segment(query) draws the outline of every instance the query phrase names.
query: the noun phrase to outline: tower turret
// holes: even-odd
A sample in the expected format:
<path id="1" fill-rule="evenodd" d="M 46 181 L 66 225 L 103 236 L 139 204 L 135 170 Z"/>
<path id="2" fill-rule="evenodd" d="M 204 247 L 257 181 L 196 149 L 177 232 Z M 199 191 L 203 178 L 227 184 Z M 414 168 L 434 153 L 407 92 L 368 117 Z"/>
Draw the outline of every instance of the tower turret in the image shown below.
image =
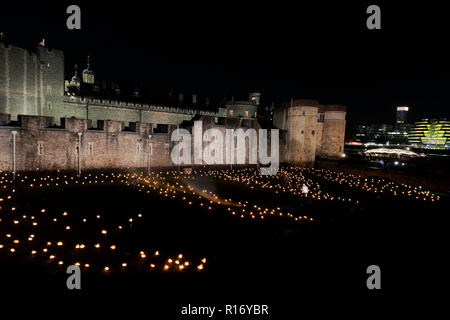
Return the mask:
<path id="1" fill-rule="evenodd" d="M 78 75 L 78 66 L 76 63 L 74 66 L 74 75 L 71 79 L 71 85 L 76 86 L 78 86 L 79 88 L 81 80 L 79 76 Z"/>
<path id="2" fill-rule="evenodd" d="M 89 84 L 94 84 L 95 80 L 95 73 L 91 70 L 90 69 L 90 57 L 88 54 L 87 59 L 87 65 L 86 69 L 83 70 L 82 74 L 83 82 Z"/>
<path id="3" fill-rule="evenodd" d="M 81 82 L 81 80 L 79 76 L 78 75 L 78 67 L 75 63 L 74 68 L 74 74 L 69 82 L 66 81 L 67 84 L 66 85 L 65 91 L 68 91 L 74 93 L 79 93 Z"/>

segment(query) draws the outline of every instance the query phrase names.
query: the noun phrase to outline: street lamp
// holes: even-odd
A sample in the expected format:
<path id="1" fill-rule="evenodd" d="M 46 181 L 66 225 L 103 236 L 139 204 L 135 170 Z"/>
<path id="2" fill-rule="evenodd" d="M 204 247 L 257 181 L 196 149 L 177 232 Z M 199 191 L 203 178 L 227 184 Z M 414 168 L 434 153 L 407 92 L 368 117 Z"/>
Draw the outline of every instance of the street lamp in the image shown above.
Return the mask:
<path id="1" fill-rule="evenodd" d="M 178 150 L 178 161 L 177 165 L 178 175 L 180 172 L 180 150 Z M 179 136 L 179 125 L 177 125 L 177 130 Z"/>
<path id="2" fill-rule="evenodd" d="M 11 131 L 11 132 L 13 136 L 13 179 L 15 179 L 16 171 L 16 134 L 19 133 L 15 130 Z"/>
<path id="3" fill-rule="evenodd" d="M 229 138 L 230 139 L 229 144 L 229 150 L 230 166 L 230 170 L 233 170 L 234 152 L 234 138 L 233 133 L 232 133 Z M 233 132 L 233 130 L 231 131 Z"/>
<path id="4" fill-rule="evenodd" d="M 78 174 L 81 175 L 81 138 L 83 133 L 82 132 L 78 132 L 79 139 L 78 146 Z"/>

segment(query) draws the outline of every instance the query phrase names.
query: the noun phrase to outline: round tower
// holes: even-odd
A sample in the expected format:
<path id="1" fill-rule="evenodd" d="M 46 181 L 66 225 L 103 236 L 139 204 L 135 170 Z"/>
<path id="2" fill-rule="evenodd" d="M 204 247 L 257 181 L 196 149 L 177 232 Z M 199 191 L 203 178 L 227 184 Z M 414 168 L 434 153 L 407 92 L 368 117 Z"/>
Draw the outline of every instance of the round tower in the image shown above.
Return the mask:
<path id="1" fill-rule="evenodd" d="M 319 102 L 315 100 L 293 100 L 287 107 L 285 115 L 285 130 L 287 131 L 286 140 L 286 154 L 285 158 L 286 162 L 293 164 L 299 164 L 307 166 L 313 165 L 315 158 L 317 123 Z"/>
<path id="2" fill-rule="evenodd" d="M 318 142 L 317 150 L 317 154 L 325 157 L 338 158 L 342 157 L 344 152 L 346 117 L 346 106 L 340 105 L 321 105 L 319 108 L 319 126 L 322 134 L 321 138 Z"/>

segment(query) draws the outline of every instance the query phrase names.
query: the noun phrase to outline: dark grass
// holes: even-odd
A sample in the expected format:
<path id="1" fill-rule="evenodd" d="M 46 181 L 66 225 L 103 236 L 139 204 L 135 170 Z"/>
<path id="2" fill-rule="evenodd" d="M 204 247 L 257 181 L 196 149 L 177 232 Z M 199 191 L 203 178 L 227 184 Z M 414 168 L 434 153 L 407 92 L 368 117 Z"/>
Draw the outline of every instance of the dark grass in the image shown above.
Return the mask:
<path id="1" fill-rule="evenodd" d="M 398 299 L 408 297 L 420 299 L 433 294 L 444 273 L 444 234 L 443 217 L 448 209 L 448 199 L 444 198 L 438 203 L 399 200 L 386 196 L 366 194 L 362 205 L 357 207 L 330 201 L 300 201 L 288 195 L 273 196 L 267 192 L 256 192 L 235 184 L 215 181 L 216 193 L 236 199 L 257 200 L 275 206 L 290 207 L 298 212 L 306 212 L 318 220 L 314 223 L 293 223 L 276 218 L 259 221 L 239 219 L 219 210 L 214 212 L 186 206 L 184 202 L 138 192 L 136 187 L 125 187 L 117 184 L 98 186 L 72 186 L 35 191 L 17 190 L 17 200 L 24 209 L 34 213 L 44 206 L 49 216 L 67 210 L 71 216 L 91 218 L 100 212 L 106 224 L 115 224 L 141 212 L 144 214 L 143 221 L 134 225 L 132 231 L 124 231 L 118 239 L 124 253 L 131 252 L 138 247 L 155 249 L 174 255 L 180 252 L 196 260 L 206 255 L 208 262 L 206 272 L 194 273 L 133 272 L 104 274 L 95 272 L 83 273 L 81 292 L 71 292 L 65 288 L 65 269 L 50 267 L 40 260 L 0 254 L 2 297 L 5 301 L 34 305 L 38 302 L 48 306 L 40 311 L 61 307 L 80 311 L 90 306 L 99 313 L 114 314 L 116 309 L 126 310 L 128 315 L 143 312 L 158 319 L 179 319 L 180 306 L 188 304 L 270 304 L 272 319 L 284 319 L 289 314 L 300 315 L 307 311 L 322 314 L 330 312 L 351 313 L 359 306 L 379 313 L 387 307 L 401 308 Z M 378 264 L 382 271 L 382 290 L 378 292 L 368 291 L 365 285 L 367 265 Z M 94 234 L 93 230 L 84 230 L 81 234 L 60 232 L 47 225 L 45 232 L 57 240 L 63 237 L 65 242 Z M 103 260 L 108 258 L 100 255 L 91 259 Z M 334 189 L 339 187 L 328 182 L 327 187 Z M 410 306 L 408 310 L 414 310 L 419 304 Z M 79 230 L 72 222 L 73 230 Z"/>

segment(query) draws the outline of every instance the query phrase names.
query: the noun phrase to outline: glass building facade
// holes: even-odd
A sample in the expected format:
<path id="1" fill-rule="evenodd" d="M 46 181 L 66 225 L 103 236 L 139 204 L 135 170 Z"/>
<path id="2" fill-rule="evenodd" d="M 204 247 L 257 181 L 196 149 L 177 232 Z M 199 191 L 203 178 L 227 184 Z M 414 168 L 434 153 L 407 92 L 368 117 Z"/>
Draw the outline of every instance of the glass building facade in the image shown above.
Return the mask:
<path id="1" fill-rule="evenodd" d="M 408 139 L 409 143 L 416 147 L 420 148 L 437 149 L 450 149 L 450 121 L 443 119 L 424 119 L 419 121 L 415 122 L 414 127 L 409 131 L 408 135 Z"/>

